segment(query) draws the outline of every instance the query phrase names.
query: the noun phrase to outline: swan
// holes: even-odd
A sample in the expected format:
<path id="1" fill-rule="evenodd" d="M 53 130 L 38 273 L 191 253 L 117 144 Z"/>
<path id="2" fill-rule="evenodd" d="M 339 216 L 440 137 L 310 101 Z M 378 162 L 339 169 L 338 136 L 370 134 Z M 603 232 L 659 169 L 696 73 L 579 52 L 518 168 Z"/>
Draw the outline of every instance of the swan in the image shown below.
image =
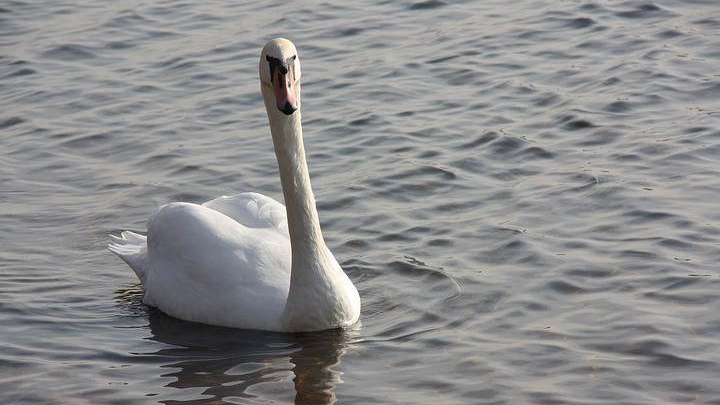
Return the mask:
<path id="1" fill-rule="evenodd" d="M 143 302 L 179 319 L 228 327 L 284 332 L 315 331 L 350 326 L 358 321 L 361 304 L 359 293 L 324 243 L 307 166 L 302 134 L 300 102 L 301 67 L 296 48 L 288 39 L 277 38 L 268 42 L 262 49 L 259 65 L 259 76 L 279 170 L 285 205 L 259 193 L 245 193 L 217 198 L 202 204 L 175 202 L 162 206 L 148 221 L 147 236 L 124 230 L 119 236 L 110 235 L 109 248 L 130 266 L 142 283 L 144 291 Z"/>

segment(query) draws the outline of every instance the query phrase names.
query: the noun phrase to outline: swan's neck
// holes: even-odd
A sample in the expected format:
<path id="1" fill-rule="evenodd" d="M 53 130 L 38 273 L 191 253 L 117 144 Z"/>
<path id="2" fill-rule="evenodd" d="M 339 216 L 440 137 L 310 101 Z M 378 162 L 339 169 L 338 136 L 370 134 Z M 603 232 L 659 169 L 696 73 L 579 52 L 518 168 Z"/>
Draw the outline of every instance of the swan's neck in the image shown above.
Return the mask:
<path id="1" fill-rule="evenodd" d="M 356 290 L 327 248 L 323 238 L 307 165 L 303 141 L 300 109 L 290 116 L 285 115 L 278 111 L 273 100 L 268 102 L 270 94 L 264 94 L 286 207 L 292 257 L 290 285 L 285 309 L 284 320 L 288 331 L 301 330 L 319 330 L 337 327 L 354 323 L 359 313 L 359 298 Z"/>
<path id="2" fill-rule="evenodd" d="M 271 113 L 271 128 L 275 151 L 277 158 L 287 214 L 288 226 L 292 249 L 293 278 L 296 274 L 296 268 L 300 273 L 306 262 L 316 263 L 320 261 L 324 255 L 325 244 L 321 231 L 318 214 L 312 189 L 306 159 L 303 141 L 300 111 L 296 111 L 293 115 L 287 116 L 272 108 Z"/>

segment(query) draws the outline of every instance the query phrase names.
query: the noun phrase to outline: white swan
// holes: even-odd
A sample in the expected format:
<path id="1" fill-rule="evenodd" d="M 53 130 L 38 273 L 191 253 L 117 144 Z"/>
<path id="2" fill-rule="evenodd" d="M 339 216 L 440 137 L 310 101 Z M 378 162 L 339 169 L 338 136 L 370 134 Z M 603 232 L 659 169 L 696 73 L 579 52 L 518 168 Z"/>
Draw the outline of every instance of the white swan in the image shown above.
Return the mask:
<path id="1" fill-rule="evenodd" d="M 286 206 L 262 194 L 246 193 L 214 199 L 201 205 L 189 203 L 173 203 L 163 206 L 149 220 L 147 237 L 127 231 L 113 238 L 108 248 L 119 256 L 134 270 L 144 287 L 144 303 L 157 307 L 168 314 L 185 320 L 238 328 L 290 332 L 322 330 L 352 325 L 359 319 L 360 305 L 359 293 L 326 246 L 321 231 L 303 146 L 300 107 L 300 64 L 294 44 L 279 37 L 268 42 L 262 50 L 259 68 L 261 87 L 269 120 Z"/>

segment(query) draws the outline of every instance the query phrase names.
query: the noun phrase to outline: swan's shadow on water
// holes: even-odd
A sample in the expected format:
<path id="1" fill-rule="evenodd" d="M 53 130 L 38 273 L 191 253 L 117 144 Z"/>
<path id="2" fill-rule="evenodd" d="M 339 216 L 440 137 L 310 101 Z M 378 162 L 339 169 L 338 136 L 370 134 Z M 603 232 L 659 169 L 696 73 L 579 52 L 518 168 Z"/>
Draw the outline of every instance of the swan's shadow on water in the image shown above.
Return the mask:
<path id="1" fill-rule="evenodd" d="M 189 396 L 185 399 L 195 404 L 220 403 L 226 398 L 242 401 L 279 402 L 294 402 L 298 404 L 332 404 L 336 401 L 334 389 L 341 381 L 337 368 L 351 338 L 352 331 L 334 330 L 310 333 L 292 334 L 241 330 L 183 321 L 169 316 L 154 308 L 145 307 L 151 335 L 148 339 L 174 346 L 151 353 L 143 353 L 144 356 L 156 356 L 163 359 L 161 367 L 173 370 L 161 376 L 177 379 L 165 386 L 186 390 Z M 127 293 L 121 293 L 117 296 L 128 305 L 127 299 L 140 300 L 135 292 L 131 298 Z M 289 381 L 289 373 L 293 374 L 292 385 Z M 198 391 L 203 397 L 198 398 Z"/>

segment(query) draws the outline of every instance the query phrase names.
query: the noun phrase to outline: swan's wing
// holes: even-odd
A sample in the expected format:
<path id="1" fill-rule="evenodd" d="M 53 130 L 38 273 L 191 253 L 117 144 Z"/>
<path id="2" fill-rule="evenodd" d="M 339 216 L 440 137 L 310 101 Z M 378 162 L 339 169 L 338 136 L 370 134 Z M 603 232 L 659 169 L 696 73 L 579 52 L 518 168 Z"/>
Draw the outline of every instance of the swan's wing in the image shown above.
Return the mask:
<path id="1" fill-rule="evenodd" d="M 230 196 L 223 196 L 204 203 L 202 206 L 218 211 L 232 218 L 243 226 L 250 228 L 275 228 L 286 234 L 288 233 L 286 209 L 284 205 L 269 197 L 258 193 L 242 193 Z"/>
<path id="2" fill-rule="evenodd" d="M 210 324 L 255 329 L 278 330 L 289 288 L 291 255 L 289 237 L 270 227 L 249 228 L 223 213 L 205 206 L 187 203 L 172 203 L 162 207 L 149 221 L 147 244 L 149 270 L 144 281 L 145 293 L 144 302 L 178 318 Z"/>

